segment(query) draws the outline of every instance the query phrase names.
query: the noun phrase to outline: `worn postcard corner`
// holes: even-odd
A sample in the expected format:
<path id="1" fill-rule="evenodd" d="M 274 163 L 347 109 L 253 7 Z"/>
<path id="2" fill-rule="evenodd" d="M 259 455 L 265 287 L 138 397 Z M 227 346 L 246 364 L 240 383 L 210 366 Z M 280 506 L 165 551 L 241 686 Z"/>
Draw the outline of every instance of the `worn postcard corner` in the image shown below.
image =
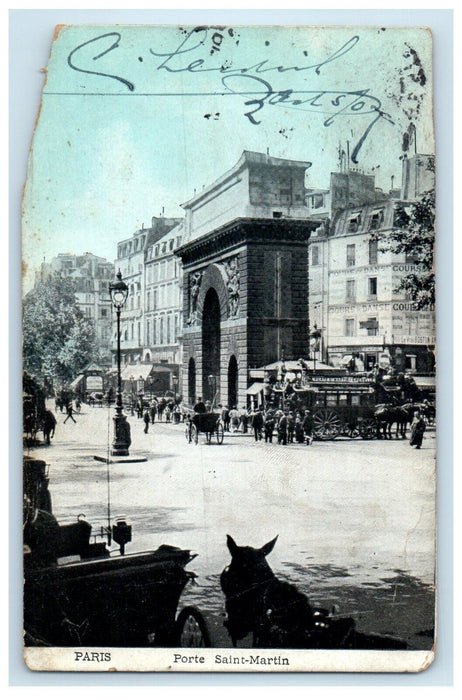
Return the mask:
<path id="1" fill-rule="evenodd" d="M 435 657 L 435 452 L 435 142 L 433 121 L 432 38 L 429 28 L 240 26 L 57 25 L 55 32 L 28 166 L 23 203 L 23 383 L 24 661 L 33 671 L 338 672 L 421 672 Z"/>

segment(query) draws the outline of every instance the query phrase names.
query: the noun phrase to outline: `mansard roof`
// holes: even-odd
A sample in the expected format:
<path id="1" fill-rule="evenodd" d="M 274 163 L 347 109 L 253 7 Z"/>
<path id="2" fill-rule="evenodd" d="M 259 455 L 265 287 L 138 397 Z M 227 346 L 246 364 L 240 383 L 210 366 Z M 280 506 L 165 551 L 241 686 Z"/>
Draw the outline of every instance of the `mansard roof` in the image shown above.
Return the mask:
<path id="1" fill-rule="evenodd" d="M 339 211 L 335 217 L 331 228 L 333 236 L 355 235 L 369 233 L 371 229 L 370 223 L 373 216 L 382 214 L 379 229 L 387 229 L 393 227 L 395 200 L 386 199 L 364 205 L 349 208 Z M 356 221 L 356 230 L 350 230 L 350 224 Z"/>

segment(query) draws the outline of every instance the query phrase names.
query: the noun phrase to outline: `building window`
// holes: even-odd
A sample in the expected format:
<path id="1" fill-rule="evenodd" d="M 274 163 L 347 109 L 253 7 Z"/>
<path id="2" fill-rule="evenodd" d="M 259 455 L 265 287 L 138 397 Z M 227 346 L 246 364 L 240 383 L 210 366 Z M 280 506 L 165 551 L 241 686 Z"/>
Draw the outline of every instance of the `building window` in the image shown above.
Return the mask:
<path id="1" fill-rule="evenodd" d="M 349 318 L 351 319 L 345 319 L 345 336 L 349 336 L 350 337 L 355 335 L 355 319 Z"/>
<path id="2" fill-rule="evenodd" d="M 177 342 L 178 338 L 179 324 L 179 320 L 178 315 L 175 315 L 175 323 L 174 338 L 174 342 Z"/>
<path id="3" fill-rule="evenodd" d="M 416 336 L 418 333 L 418 317 L 415 315 L 406 315 L 405 320 L 407 335 L 410 336 Z"/>
<path id="4" fill-rule="evenodd" d="M 355 244 L 348 244 L 347 247 L 346 263 L 347 267 L 350 267 L 355 266 Z"/>
<path id="5" fill-rule="evenodd" d="M 166 341 L 168 345 L 169 344 L 171 343 L 171 319 L 169 315 L 167 318 Z"/>
<path id="6" fill-rule="evenodd" d="M 346 281 L 346 300 L 347 300 L 351 301 L 355 299 L 356 294 L 355 293 L 355 280 L 351 279 Z"/>
<path id="7" fill-rule="evenodd" d="M 108 314 L 108 310 L 106 309 L 101 309 L 101 317 L 103 318 L 107 318 Z"/>
<path id="8" fill-rule="evenodd" d="M 151 341 L 151 325 L 150 320 L 147 320 L 146 335 L 146 344 L 149 345 L 150 345 Z"/>
<path id="9" fill-rule="evenodd" d="M 379 229 L 383 222 L 384 217 L 383 210 L 375 210 L 377 211 L 373 211 L 370 219 L 369 226 L 369 230 L 375 230 Z"/>
<path id="10" fill-rule="evenodd" d="M 356 213 L 350 217 L 348 224 L 348 232 L 352 233 L 356 233 L 358 230 L 361 222 L 361 218 L 360 213 Z"/>
<path id="11" fill-rule="evenodd" d="M 134 338 L 134 323 L 131 323 L 131 340 L 135 339 Z"/>
<path id="12" fill-rule="evenodd" d="M 163 345 L 164 343 L 164 319 L 162 316 L 160 319 L 160 344 Z"/>
<path id="13" fill-rule="evenodd" d="M 311 196 L 311 207 L 312 209 L 316 209 L 320 208 L 324 206 L 324 198 L 323 194 L 316 194 Z"/>
<path id="14" fill-rule="evenodd" d="M 416 369 L 416 355 L 406 355 L 405 358 L 405 369 L 413 371 L 417 370 Z"/>
<path id="15" fill-rule="evenodd" d="M 319 263 L 319 250 L 318 246 L 313 246 L 312 249 L 312 265 L 318 265 Z"/>
<path id="16" fill-rule="evenodd" d="M 153 294 L 153 310 L 155 310 L 157 309 L 158 293 L 157 289 L 154 289 Z"/>
<path id="17" fill-rule="evenodd" d="M 378 252 L 378 241 L 376 240 L 369 240 L 369 264 L 372 265 L 377 264 Z"/>
<path id="18" fill-rule="evenodd" d="M 171 239 L 169 243 L 169 250 L 173 250 L 174 246 L 174 239 Z"/>
<path id="19" fill-rule="evenodd" d="M 147 293 L 147 309 L 149 312 L 151 305 L 151 295 L 149 290 Z"/>
<path id="20" fill-rule="evenodd" d="M 377 297 L 377 279 L 376 277 L 372 277 L 368 279 L 368 296 L 369 298 L 373 298 Z"/>
<path id="21" fill-rule="evenodd" d="M 378 334 L 378 323 L 376 318 L 372 318 L 368 318 L 366 328 L 367 326 L 367 335 L 370 336 L 377 336 Z"/>
<path id="22" fill-rule="evenodd" d="M 415 254 L 415 253 L 409 251 L 405 251 L 405 261 L 406 263 L 415 264 L 419 262 L 418 258 Z"/>

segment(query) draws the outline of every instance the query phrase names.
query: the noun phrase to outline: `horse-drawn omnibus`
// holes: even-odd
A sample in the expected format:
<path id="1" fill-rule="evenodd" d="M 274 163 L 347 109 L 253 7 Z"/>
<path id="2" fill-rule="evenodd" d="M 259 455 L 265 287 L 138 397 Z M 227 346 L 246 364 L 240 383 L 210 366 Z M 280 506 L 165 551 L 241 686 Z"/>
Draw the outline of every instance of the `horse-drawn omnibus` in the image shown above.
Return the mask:
<path id="1" fill-rule="evenodd" d="M 409 394 L 413 394 L 413 383 L 407 379 L 404 383 L 402 377 L 386 378 L 374 373 L 350 373 L 344 368 L 332 368 L 316 370 L 311 363 L 302 362 L 296 372 L 280 372 L 276 380 L 270 376 L 265 377 L 265 392 L 266 405 L 270 407 L 302 412 L 307 409 L 311 411 L 313 422 L 313 436 L 318 439 L 327 440 L 343 436 L 353 438 L 373 439 L 378 436 L 377 431 L 378 427 L 375 414 L 378 405 L 387 404 L 396 405 L 410 399 Z"/>

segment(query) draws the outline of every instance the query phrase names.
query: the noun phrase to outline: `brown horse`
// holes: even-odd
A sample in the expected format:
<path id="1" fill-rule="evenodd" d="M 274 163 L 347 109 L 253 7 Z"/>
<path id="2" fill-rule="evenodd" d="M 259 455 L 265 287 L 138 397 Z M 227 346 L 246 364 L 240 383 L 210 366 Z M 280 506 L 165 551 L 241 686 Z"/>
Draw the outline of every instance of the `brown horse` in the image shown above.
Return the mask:
<path id="1" fill-rule="evenodd" d="M 277 578 L 266 561 L 266 557 L 273 550 L 277 537 L 259 548 L 239 547 L 228 534 L 227 545 L 232 557 L 231 564 L 221 573 L 221 586 L 225 595 L 227 619 L 225 623 L 234 645 L 249 634 L 253 632 L 253 647 L 263 648 L 328 649 L 404 649 L 408 647 L 404 641 L 390 637 L 357 632 L 354 620 L 350 617 L 333 619 L 326 609 L 313 609 L 306 596 L 298 591 L 296 587 Z"/>
<path id="2" fill-rule="evenodd" d="M 228 534 L 227 545 L 232 557 L 231 564 L 221 573 L 221 586 L 226 598 L 227 619 L 225 623 L 234 645 L 249 634 L 253 632 L 253 646 L 261 648 L 338 648 L 348 645 L 347 641 L 354 632 L 354 623 L 351 618 L 328 621 L 326 610 L 313 610 L 306 596 L 298 591 L 296 587 L 277 578 L 266 561 L 266 556 L 273 550 L 277 537 L 258 549 L 238 546 Z"/>
<path id="3" fill-rule="evenodd" d="M 413 412 L 409 411 L 407 406 L 414 406 L 411 404 L 400 406 L 394 406 L 390 404 L 377 404 L 374 414 L 377 424 L 377 438 L 392 439 L 392 427 L 396 422 L 396 438 L 400 437 L 406 439 L 407 424 L 412 421 Z"/>

